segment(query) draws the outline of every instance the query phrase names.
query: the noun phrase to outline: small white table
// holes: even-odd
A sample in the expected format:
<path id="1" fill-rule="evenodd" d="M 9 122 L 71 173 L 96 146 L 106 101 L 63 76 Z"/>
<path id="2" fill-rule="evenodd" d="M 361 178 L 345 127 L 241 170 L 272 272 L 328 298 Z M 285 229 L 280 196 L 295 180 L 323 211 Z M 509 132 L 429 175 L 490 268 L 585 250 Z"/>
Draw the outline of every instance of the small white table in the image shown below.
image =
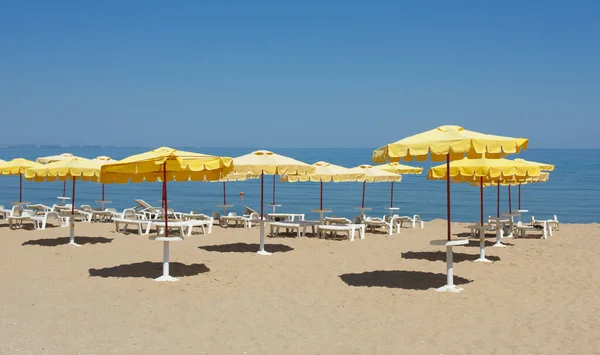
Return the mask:
<path id="1" fill-rule="evenodd" d="M 311 212 L 318 213 L 320 214 L 320 220 L 322 224 L 324 220 L 324 214 L 326 213 L 330 213 L 333 211 L 330 209 L 312 209 Z"/>
<path id="2" fill-rule="evenodd" d="M 275 212 L 276 214 L 276 209 L 277 207 L 281 207 L 281 205 L 279 204 L 268 204 L 267 206 L 271 207 L 274 214 Z"/>
<path id="3" fill-rule="evenodd" d="M 364 216 L 365 213 L 363 212 L 367 211 L 371 211 L 372 209 L 373 208 L 363 207 L 358 206 L 353 208 L 356 210 L 360 210 L 360 215 L 361 217 Z"/>
<path id="4" fill-rule="evenodd" d="M 109 204 L 113 202 L 110 200 L 96 200 L 94 201 L 101 204 L 101 211 L 104 211 L 105 209 L 105 204 Z"/>
<path id="5" fill-rule="evenodd" d="M 32 203 L 30 202 L 10 202 L 12 206 L 13 205 L 28 205 Z"/>
<path id="6" fill-rule="evenodd" d="M 436 291 L 441 292 L 460 292 L 464 290 L 464 288 L 456 287 L 453 282 L 453 257 L 452 246 L 458 246 L 465 245 L 470 242 L 466 239 L 459 239 L 455 240 L 435 240 L 430 242 L 431 245 L 446 246 L 447 262 L 447 283 L 446 285 L 436 289 Z"/>
<path id="7" fill-rule="evenodd" d="M 490 217 L 490 220 L 495 223 L 496 229 L 496 243 L 492 246 L 495 247 L 505 247 L 507 246 L 503 244 L 502 245 L 501 240 L 503 237 L 504 231 L 503 233 L 503 228 L 506 223 L 509 223 L 509 219 L 504 218 L 500 217 Z"/>
<path id="8" fill-rule="evenodd" d="M 71 198 L 69 197 L 59 197 L 61 196 L 58 197 L 56 198 L 62 200 L 62 205 L 66 205 L 65 204 L 67 200 L 71 200 Z"/>
<path id="9" fill-rule="evenodd" d="M 474 230 L 474 229 L 479 231 L 480 243 L 480 257 L 477 259 L 473 261 L 475 262 L 484 262 L 488 263 L 493 261 L 486 258 L 485 255 L 485 232 L 492 229 L 492 227 L 488 225 L 475 224 L 468 227 L 472 230 Z"/>
<path id="10" fill-rule="evenodd" d="M 387 208 L 390 212 L 390 217 L 392 217 L 394 213 L 394 211 L 398 211 L 401 209 L 398 207 L 389 207 Z"/>
<path id="11" fill-rule="evenodd" d="M 159 236 L 157 237 L 150 237 L 151 240 L 159 241 L 163 241 L 163 275 L 159 277 L 154 279 L 154 281 L 161 282 L 168 281 L 172 282 L 180 280 L 169 275 L 169 243 L 173 241 L 181 241 L 184 239 L 181 237 L 169 237 Z"/>
<path id="12" fill-rule="evenodd" d="M 219 208 L 223 208 L 223 215 L 227 215 L 227 209 L 235 206 L 232 204 L 217 204 L 219 205 L 215 205 Z"/>

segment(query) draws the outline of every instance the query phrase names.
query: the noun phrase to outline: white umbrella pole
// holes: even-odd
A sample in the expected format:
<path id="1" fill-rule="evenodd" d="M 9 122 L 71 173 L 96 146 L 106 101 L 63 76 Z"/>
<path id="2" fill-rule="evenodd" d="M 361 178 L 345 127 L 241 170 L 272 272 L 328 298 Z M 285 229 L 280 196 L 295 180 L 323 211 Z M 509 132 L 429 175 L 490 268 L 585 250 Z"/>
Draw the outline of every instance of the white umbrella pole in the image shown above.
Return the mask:
<path id="1" fill-rule="evenodd" d="M 72 245 L 77 246 L 81 246 L 77 244 L 76 244 L 74 239 L 75 237 L 75 216 L 74 212 L 75 202 L 75 177 L 72 177 L 72 206 L 71 215 L 69 219 L 70 231 L 70 240 L 69 244 Z M 65 179 L 65 183 L 66 185 L 66 181 Z"/>

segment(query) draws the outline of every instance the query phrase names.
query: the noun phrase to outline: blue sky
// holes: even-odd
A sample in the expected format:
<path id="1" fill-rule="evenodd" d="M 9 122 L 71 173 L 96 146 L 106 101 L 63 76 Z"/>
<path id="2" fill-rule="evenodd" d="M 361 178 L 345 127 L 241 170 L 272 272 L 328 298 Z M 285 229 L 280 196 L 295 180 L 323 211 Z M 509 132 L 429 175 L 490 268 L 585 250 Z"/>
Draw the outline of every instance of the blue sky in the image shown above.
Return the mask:
<path id="1" fill-rule="evenodd" d="M 33 143 L 200 146 L 299 147 L 376 147 L 443 124 L 456 124 L 481 132 L 530 137 L 530 148 L 600 148 L 597 132 L 600 128 L 600 2 L 594 1 L 259 1 L 30 1 L 3 2 L 0 14 L 0 118 L 0 144 Z"/>

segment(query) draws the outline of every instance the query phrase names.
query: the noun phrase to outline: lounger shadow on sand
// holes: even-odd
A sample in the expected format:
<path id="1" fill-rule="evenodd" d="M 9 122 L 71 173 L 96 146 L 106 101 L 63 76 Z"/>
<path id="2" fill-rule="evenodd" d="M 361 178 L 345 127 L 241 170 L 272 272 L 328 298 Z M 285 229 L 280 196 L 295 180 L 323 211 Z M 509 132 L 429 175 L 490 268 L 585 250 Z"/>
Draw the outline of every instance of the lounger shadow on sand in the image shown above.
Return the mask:
<path id="1" fill-rule="evenodd" d="M 233 253 L 256 253 L 260 248 L 259 244 L 239 243 L 232 243 L 230 244 L 213 245 L 205 246 L 199 246 L 199 248 L 210 252 Z M 281 244 L 265 244 L 265 250 L 272 253 L 285 252 L 292 251 L 293 248 L 289 246 Z"/>
<path id="2" fill-rule="evenodd" d="M 31 245 L 50 247 L 54 247 L 62 245 L 67 245 L 70 241 L 70 237 L 60 237 L 56 238 L 47 238 L 34 240 L 30 240 L 23 243 L 22 242 L 22 246 Z M 79 236 L 75 238 L 75 242 L 80 245 L 91 244 L 102 244 L 111 243 L 113 239 L 112 238 L 96 237 L 91 237 Z"/>

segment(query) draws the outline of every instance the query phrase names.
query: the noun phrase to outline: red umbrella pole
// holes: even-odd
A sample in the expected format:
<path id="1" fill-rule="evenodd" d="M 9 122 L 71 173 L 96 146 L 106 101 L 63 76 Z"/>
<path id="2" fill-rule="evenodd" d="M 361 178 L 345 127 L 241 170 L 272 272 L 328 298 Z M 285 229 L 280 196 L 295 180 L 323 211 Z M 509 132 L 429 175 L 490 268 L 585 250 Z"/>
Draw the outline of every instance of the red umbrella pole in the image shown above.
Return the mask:
<path id="1" fill-rule="evenodd" d="M 63 186 L 63 193 L 62 197 L 64 198 L 66 194 L 66 190 L 67 180 L 65 180 Z M 64 200 L 63 201 L 64 203 Z"/>
<path id="2" fill-rule="evenodd" d="M 72 177 L 72 205 L 71 218 L 75 218 L 72 216 L 74 215 L 75 199 L 75 177 Z M 66 183 L 66 180 L 65 181 Z"/>
<path id="3" fill-rule="evenodd" d="M 363 181 L 362 198 L 362 200 L 361 207 L 364 208 L 365 194 L 366 185 L 366 181 L 367 180 Z"/>
<path id="4" fill-rule="evenodd" d="M 511 192 L 511 186 L 509 183 L 508 188 L 508 199 L 509 209 L 509 213 L 512 213 L 512 209 Z"/>
<path id="5" fill-rule="evenodd" d="M 20 176 L 19 185 L 20 186 L 19 193 L 19 202 L 22 202 L 22 173 L 20 173 L 19 176 Z"/>
<path id="6" fill-rule="evenodd" d="M 320 181 L 320 210 L 323 210 L 323 181 Z"/>
<path id="7" fill-rule="evenodd" d="M 226 202 L 226 183 L 224 180 L 223 185 L 223 205 L 224 205 L 228 204 Z"/>
<path id="8" fill-rule="evenodd" d="M 500 209 L 500 180 L 498 180 L 497 193 L 497 216 L 499 219 Z"/>
<path id="9" fill-rule="evenodd" d="M 272 205 L 275 205 L 275 188 L 276 180 L 276 176 L 274 173 L 273 178 L 272 195 Z"/>
<path id="10" fill-rule="evenodd" d="M 105 201 L 105 186 L 106 185 L 102 184 L 102 195 L 101 197 L 102 201 Z"/>
<path id="11" fill-rule="evenodd" d="M 484 203 L 483 184 L 483 177 L 480 177 L 480 214 L 481 226 L 483 226 L 484 222 Z"/>
<path id="12" fill-rule="evenodd" d="M 167 174 L 166 170 L 167 168 L 166 163 L 167 162 L 163 163 L 163 187 L 162 185 L 163 193 L 163 205 L 164 209 L 165 227 L 165 237 L 168 237 L 168 216 L 167 195 Z"/>
<path id="13" fill-rule="evenodd" d="M 393 208 L 394 189 L 394 181 L 392 181 L 391 184 L 391 189 L 390 204 L 390 208 Z"/>
<path id="14" fill-rule="evenodd" d="M 260 205 L 261 219 L 264 215 L 264 212 L 263 207 L 264 209 L 263 203 L 264 205 L 264 171 L 262 171 L 261 174 L 261 184 L 260 193 L 261 191 L 260 198 Z"/>
<path id="15" fill-rule="evenodd" d="M 451 206 L 450 185 L 450 156 L 451 155 L 447 154 L 446 159 L 446 174 L 447 182 L 446 186 L 447 198 L 447 240 L 450 241 L 451 239 Z"/>
<path id="16" fill-rule="evenodd" d="M 518 209 L 521 210 L 521 184 L 519 184 L 518 187 Z"/>

